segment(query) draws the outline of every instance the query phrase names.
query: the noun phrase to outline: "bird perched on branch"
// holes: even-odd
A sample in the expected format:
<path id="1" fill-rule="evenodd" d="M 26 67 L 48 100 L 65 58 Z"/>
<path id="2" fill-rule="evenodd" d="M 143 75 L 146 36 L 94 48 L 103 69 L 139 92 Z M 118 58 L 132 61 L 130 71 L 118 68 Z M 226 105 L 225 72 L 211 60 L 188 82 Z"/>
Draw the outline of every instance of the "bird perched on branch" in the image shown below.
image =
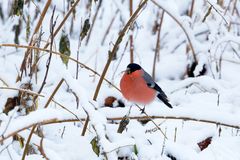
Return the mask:
<path id="1" fill-rule="evenodd" d="M 161 88 L 156 84 L 151 76 L 141 68 L 141 66 L 135 63 L 130 63 L 127 67 L 123 76 L 120 82 L 120 88 L 123 95 L 127 100 L 137 103 L 145 105 L 151 102 L 157 97 L 166 105 L 170 108 L 172 108 L 172 106 L 169 102 L 168 98 Z M 145 106 L 142 111 L 143 113 L 145 108 Z"/>

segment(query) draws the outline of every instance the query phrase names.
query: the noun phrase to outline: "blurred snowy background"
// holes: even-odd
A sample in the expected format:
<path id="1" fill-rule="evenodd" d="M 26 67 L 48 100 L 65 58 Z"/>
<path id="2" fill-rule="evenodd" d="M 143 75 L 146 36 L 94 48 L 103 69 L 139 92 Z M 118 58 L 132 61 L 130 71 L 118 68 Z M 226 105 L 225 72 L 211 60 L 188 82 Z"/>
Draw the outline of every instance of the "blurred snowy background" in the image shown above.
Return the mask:
<path id="1" fill-rule="evenodd" d="M 43 160 L 96 160 L 100 159 L 119 160 L 240 160 L 240 140 L 239 136 L 240 118 L 240 0 L 114 0 L 0 0 L 0 160 Z M 137 105 L 126 101 L 119 90 L 119 83 L 122 73 L 130 62 L 138 63 L 150 74 L 167 94 L 174 109 L 169 109 L 164 104 L 157 100 L 146 106 L 146 113 L 142 114 Z M 108 61 L 116 48 L 116 53 L 112 59 L 102 84 L 98 82 Z M 72 58 L 60 56 L 59 52 Z M 132 20 L 129 24 L 130 15 L 134 15 Z M 125 114 L 128 120 L 123 121 Z M 127 29 L 123 36 L 123 28 Z M 90 121 L 86 125 L 87 116 Z M 122 39 L 119 45 L 117 39 Z M 96 89 L 99 84 L 100 90 Z M 121 125 L 125 122 L 126 126 Z"/>

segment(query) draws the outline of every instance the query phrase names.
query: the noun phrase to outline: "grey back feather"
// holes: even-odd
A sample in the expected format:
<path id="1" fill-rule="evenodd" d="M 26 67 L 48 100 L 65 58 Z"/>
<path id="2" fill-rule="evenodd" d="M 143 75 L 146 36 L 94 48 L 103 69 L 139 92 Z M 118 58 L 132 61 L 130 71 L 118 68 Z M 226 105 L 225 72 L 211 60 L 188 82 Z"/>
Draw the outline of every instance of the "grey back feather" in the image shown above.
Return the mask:
<path id="1" fill-rule="evenodd" d="M 149 87 L 154 88 L 156 84 L 155 83 L 151 76 L 146 72 L 142 69 L 144 73 L 143 76 L 144 79 Z"/>
<path id="2" fill-rule="evenodd" d="M 170 108 L 172 108 L 171 104 L 169 102 L 168 98 L 161 88 L 157 85 L 159 84 L 156 84 L 152 78 L 148 73 L 143 70 L 144 74 L 143 73 L 143 77 L 149 87 L 155 89 L 157 92 L 157 97 L 165 104 Z"/>

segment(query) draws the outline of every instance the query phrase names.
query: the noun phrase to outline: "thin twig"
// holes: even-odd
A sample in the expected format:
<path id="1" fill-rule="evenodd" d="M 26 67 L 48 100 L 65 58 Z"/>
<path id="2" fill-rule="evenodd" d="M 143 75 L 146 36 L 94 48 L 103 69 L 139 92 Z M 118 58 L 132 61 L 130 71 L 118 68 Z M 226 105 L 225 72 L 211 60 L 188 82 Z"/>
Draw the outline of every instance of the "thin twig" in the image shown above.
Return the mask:
<path id="1" fill-rule="evenodd" d="M 43 136 L 40 141 L 40 146 L 39 146 L 35 144 L 38 148 L 38 149 L 43 157 L 47 160 L 49 160 L 49 159 L 46 155 L 43 148 Z"/>
<path id="2" fill-rule="evenodd" d="M 34 36 L 39 30 L 42 24 L 43 20 L 50 5 L 52 1 L 53 0 L 48 0 L 44 8 L 42 13 L 41 14 L 40 19 L 39 19 L 37 24 L 35 28 L 29 44 L 29 45 L 33 45 L 33 40 Z M 20 80 L 22 79 L 23 72 L 25 69 L 26 62 L 28 57 L 31 52 L 30 51 L 31 48 L 27 48 L 27 51 L 25 53 L 24 59 L 23 59 L 20 70 L 21 70 Z"/>
<path id="3" fill-rule="evenodd" d="M 220 15 L 226 24 L 227 26 L 228 24 L 228 23 L 224 16 L 215 8 L 213 4 L 212 4 L 208 1 L 206 2 Z"/>
<path id="4" fill-rule="evenodd" d="M 4 85 L 7 87 L 10 86 L 6 83 L 8 82 L 5 82 L 1 77 L 0 80 L 3 84 Z"/>
<path id="5" fill-rule="evenodd" d="M 81 67 L 86 69 L 92 72 L 92 73 L 97 75 L 100 76 L 100 74 L 91 68 L 87 66 L 83 63 L 82 63 L 75 59 L 71 57 L 60 53 L 55 51 L 52 51 L 52 53 L 60 56 L 68 58 L 68 59 L 73 61 L 79 64 L 80 66 Z M 38 50 L 48 52 L 49 54 L 50 50 L 42 48 L 40 48 L 33 46 L 22 45 L 12 44 L 0 44 L 0 46 L 5 47 L 9 47 L 24 48 L 29 48 Z M 105 81 L 110 85 L 120 92 L 120 89 L 116 87 L 113 83 L 111 83 L 108 79 L 104 78 Z"/>
<path id="6" fill-rule="evenodd" d="M 55 7 L 54 7 L 51 18 L 50 23 L 50 31 L 51 37 L 50 48 L 49 57 L 47 61 L 46 68 L 46 70 L 43 81 L 39 90 L 38 93 L 42 93 L 41 92 L 46 83 L 46 81 L 48 74 L 50 66 L 52 54 L 53 41 L 54 39 L 53 34 L 56 23 L 56 21 L 54 21 L 54 19 Z"/>
<path id="7" fill-rule="evenodd" d="M 49 69 L 52 55 L 52 51 L 54 36 L 53 37 L 54 30 L 56 23 L 56 21 L 54 21 L 55 7 L 54 7 L 50 21 L 50 33 L 51 37 L 50 40 L 51 38 L 50 47 L 50 53 L 46 66 L 46 70 L 42 84 L 38 92 L 39 94 L 42 92 L 44 85 L 45 87 L 46 81 L 48 74 Z M 25 160 L 26 155 L 28 151 L 29 144 L 30 142 L 34 131 L 37 126 L 36 124 L 32 129 L 29 135 L 26 143 L 25 146 L 22 158 L 22 160 Z M 34 97 L 33 102 L 35 102 L 37 98 L 37 97 L 38 96 Z M 46 108 L 45 106 L 44 108 Z"/>
<path id="8" fill-rule="evenodd" d="M 194 62 L 198 63 L 197 56 L 196 58 L 196 53 L 195 51 L 189 35 L 188 34 L 187 30 L 186 29 L 182 24 L 176 17 L 163 7 L 160 5 L 154 0 L 149 0 L 159 8 L 163 9 L 177 24 L 181 27 L 187 38 L 190 46 L 191 51 L 192 49 L 192 53 L 194 61 Z"/>
<path id="9" fill-rule="evenodd" d="M 165 139 L 168 139 L 166 135 L 162 130 L 153 120 L 145 111 L 144 109 L 142 110 L 142 109 L 139 105 L 135 104 L 138 108 L 143 111 L 142 113 L 147 117 L 150 119 L 150 120 L 160 132 L 161 132 Z"/>
<path id="10" fill-rule="evenodd" d="M 32 95 L 37 96 L 43 97 L 44 96 L 36 92 L 29 90 L 19 88 L 9 87 L 0 87 L 0 91 L 1 89 L 4 90 L 16 90 L 14 91 L 24 92 Z"/>
<path id="11" fill-rule="evenodd" d="M 182 116 L 177 117 L 173 116 L 154 116 L 148 115 L 150 116 L 132 116 L 128 117 L 129 119 L 144 120 L 148 120 L 149 118 L 154 119 L 162 119 L 175 120 L 192 121 L 206 123 L 223 126 L 233 128 L 240 129 L 240 124 L 238 125 L 234 125 L 222 122 L 218 122 L 216 121 L 203 119 L 190 117 Z M 5 140 L 22 131 L 32 127 L 37 124 L 43 125 L 59 123 L 74 122 L 80 121 L 79 120 L 77 119 L 73 119 L 73 118 L 61 120 L 62 119 L 52 118 L 50 119 L 44 120 L 30 124 L 14 131 L 6 135 L 1 136 L 0 139 L 0 143 L 1 143 Z M 123 119 L 125 117 L 110 117 L 112 118 L 107 118 L 107 120 L 112 121 L 118 121 Z M 81 121 L 85 121 L 87 119 L 85 118 L 78 118 L 82 120 Z"/>
<path id="12" fill-rule="evenodd" d="M 15 110 L 10 117 L 5 128 L 0 136 L 3 136 L 7 130 L 10 124 L 10 123 L 14 117 L 15 114 L 18 109 L 16 107 Z M 1 144 L 1 143 L 0 142 L 0 144 Z"/>
<path id="13" fill-rule="evenodd" d="M 64 79 L 61 79 L 56 87 L 52 93 L 44 107 L 45 108 L 47 108 L 53 98 L 57 92 L 64 81 Z"/>
<path id="14" fill-rule="evenodd" d="M 97 9 L 93 18 L 91 27 L 88 34 L 86 41 L 86 44 L 84 45 L 87 45 L 89 41 L 93 28 L 94 25 L 98 14 L 99 12 L 100 6 L 101 8 L 102 0 L 99 0 L 98 4 Z"/>
<path id="15" fill-rule="evenodd" d="M 96 100 L 102 83 L 108 69 L 112 60 L 112 59 L 115 55 L 120 44 L 121 43 L 124 36 L 126 32 L 129 28 L 131 25 L 135 20 L 138 14 L 145 5 L 146 4 L 148 0 L 143 0 L 142 2 L 130 18 L 124 27 L 119 34 L 119 36 L 114 44 L 115 44 L 112 50 L 113 51 L 109 51 L 109 57 L 102 73 L 99 81 L 94 94 L 93 100 Z"/>
<path id="16" fill-rule="evenodd" d="M 164 11 L 163 9 L 161 16 L 159 24 L 157 28 L 157 38 L 154 57 L 153 63 L 152 76 L 155 81 L 155 71 L 157 59 L 157 57 L 161 56 L 160 55 L 160 35 L 163 22 L 164 12 Z"/>
<path id="17" fill-rule="evenodd" d="M 118 8 L 115 13 L 115 14 L 110 22 L 109 26 L 108 24 L 107 30 L 106 30 L 101 42 L 101 45 L 104 45 L 105 40 L 107 36 L 108 35 L 111 28 L 113 24 L 115 19 L 116 19 L 117 15 L 118 14 L 120 10 Z"/>
<path id="18" fill-rule="evenodd" d="M 133 63 L 134 61 L 134 50 L 133 35 L 134 27 L 133 26 L 129 28 L 131 28 L 131 33 L 129 37 L 130 43 L 130 63 Z M 131 17 L 133 13 L 133 0 L 129 0 L 129 4 L 130 16 Z"/>
<path id="19" fill-rule="evenodd" d="M 195 2 L 195 0 L 192 0 L 191 7 L 189 11 L 189 15 L 188 13 L 189 17 L 192 17 L 193 13 L 194 6 Z"/>
<path id="20" fill-rule="evenodd" d="M 148 0 L 143 0 L 141 3 L 130 18 L 124 27 L 119 34 L 119 35 L 112 50 L 113 51 L 109 51 L 109 56 L 106 64 L 105 65 L 104 69 L 102 73 L 96 88 L 94 95 L 93 100 L 96 100 L 101 86 L 104 78 L 109 67 L 112 60 L 115 55 L 124 36 L 127 30 L 128 30 L 132 23 L 134 23 L 135 20 L 142 9 L 146 4 Z M 84 129 L 88 125 L 88 121 L 86 121 L 85 124 Z M 85 132 L 83 132 L 82 135 L 85 135 Z M 88 117 L 87 120 L 89 119 Z"/>
<path id="21" fill-rule="evenodd" d="M 37 125 L 38 124 L 35 124 L 32 129 L 28 137 L 27 141 L 25 145 L 24 151 L 22 156 L 22 160 L 25 160 L 25 158 L 27 154 L 30 141 L 35 129 L 36 129 Z"/>
<path id="22" fill-rule="evenodd" d="M 54 100 L 52 100 L 52 101 L 65 110 L 70 113 L 75 117 L 76 117 L 77 120 L 79 120 L 79 122 L 83 124 L 81 120 L 82 119 L 79 119 L 77 115 L 68 109 L 58 102 Z"/>
<path id="23" fill-rule="evenodd" d="M 60 24 L 59 25 L 56 29 L 53 34 L 53 38 L 56 36 L 65 23 L 68 18 L 71 14 L 77 5 L 80 1 L 81 0 L 76 0 L 70 9 L 64 17 Z M 50 41 L 49 43 L 48 41 L 44 47 L 45 50 L 50 44 Z"/>
<path id="24" fill-rule="evenodd" d="M 27 152 L 30 141 L 34 131 L 36 128 L 38 124 L 39 123 L 36 123 L 31 130 L 31 131 L 27 140 L 26 144 L 25 145 L 24 152 L 22 158 L 22 160 L 24 160 Z M 54 96 L 61 85 L 63 81 L 63 79 L 62 79 L 57 86 L 50 97 L 49 98 L 47 102 L 44 107 L 45 108 L 47 108 L 50 102 Z"/>

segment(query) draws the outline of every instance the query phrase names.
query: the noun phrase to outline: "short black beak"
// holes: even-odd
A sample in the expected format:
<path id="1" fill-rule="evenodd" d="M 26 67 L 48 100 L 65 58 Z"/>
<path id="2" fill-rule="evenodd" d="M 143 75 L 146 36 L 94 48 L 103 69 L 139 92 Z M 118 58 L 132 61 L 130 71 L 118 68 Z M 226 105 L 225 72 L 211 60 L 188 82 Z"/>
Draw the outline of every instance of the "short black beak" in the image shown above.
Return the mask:
<path id="1" fill-rule="evenodd" d="M 123 74 L 123 72 L 129 74 L 131 73 L 129 68 L 125 69 L 127 70 L 122 71 Z"/>

